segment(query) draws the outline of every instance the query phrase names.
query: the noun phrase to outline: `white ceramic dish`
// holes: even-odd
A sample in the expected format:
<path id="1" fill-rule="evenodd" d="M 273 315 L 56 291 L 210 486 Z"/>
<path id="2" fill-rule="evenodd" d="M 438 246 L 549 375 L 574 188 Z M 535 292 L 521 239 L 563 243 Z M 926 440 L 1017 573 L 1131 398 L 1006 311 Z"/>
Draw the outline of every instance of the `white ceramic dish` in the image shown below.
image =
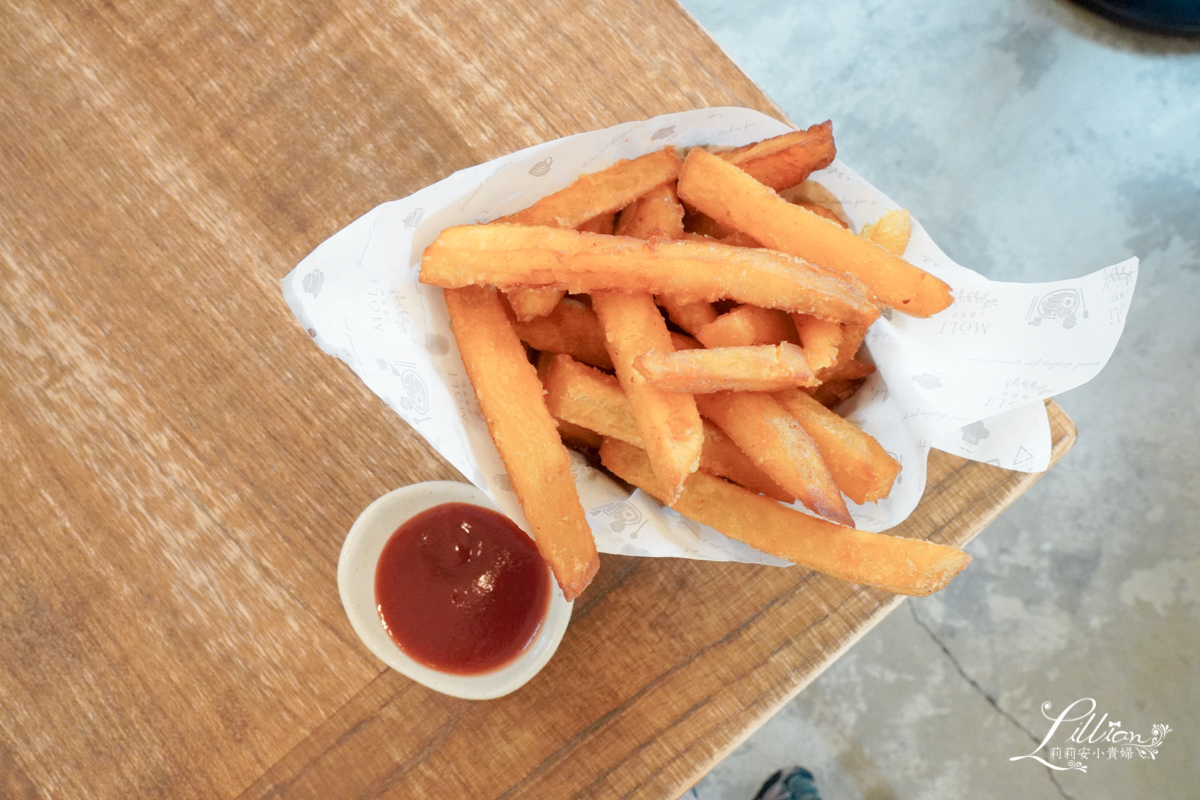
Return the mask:
<path id="1" fill-rule="evenodd" d="M 374 589 L 376 566 L 385 544 L 400 525 L 416 514 L 443 503 L 467 503 L 499 512 L 498 508 L 475 486 L 458 482 L 436 481 L 415 484 L 395 490 L 379 498 L 366 508 L 351 527 L 341 551 L 338 567 L 338 583 L 341 600 L 355 632 L 367 647 L 388 666 L 431 689 L 447 695 L 467 699 L 491 699 L 511 693 L 526 683 L 544 667 L 556 650 L 568 625 L 573 603 L 567 602 L 551 575 L 551 594 L 546 617 L 530 645 L 510 663 L 494 671 L 473 675 L 458 675 L 437 671 L 415 661 L 401 650 L 386 632 L 378 613 Z"/>

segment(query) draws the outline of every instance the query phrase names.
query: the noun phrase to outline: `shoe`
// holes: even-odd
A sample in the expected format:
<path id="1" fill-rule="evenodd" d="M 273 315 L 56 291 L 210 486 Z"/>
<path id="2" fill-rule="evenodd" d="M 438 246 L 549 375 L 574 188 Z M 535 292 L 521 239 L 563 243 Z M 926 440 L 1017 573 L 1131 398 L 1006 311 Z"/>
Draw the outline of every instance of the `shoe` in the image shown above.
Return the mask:
<path id="1" fill-rule="evenodd" d="M 789 769 L 778 771 L 770 776 L 752 800 L 821 800 L 812 773 L 801 767 L 793 767 Z"/>
<path id="2" fill-rule="evenodd" d="M 1200 0 L 1073 0 L 1077 5 L 1119 24 L 1154 33 L 1195 36 L 1200 34 Z"/>

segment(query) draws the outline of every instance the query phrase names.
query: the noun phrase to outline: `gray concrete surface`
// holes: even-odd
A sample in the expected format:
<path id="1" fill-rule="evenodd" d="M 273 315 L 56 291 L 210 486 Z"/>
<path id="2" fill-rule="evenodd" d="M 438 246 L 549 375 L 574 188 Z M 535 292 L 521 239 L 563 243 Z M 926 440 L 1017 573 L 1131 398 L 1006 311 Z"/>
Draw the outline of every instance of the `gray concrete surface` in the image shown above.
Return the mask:
<path id="1" fill-rule="evenodd" d="M 1079 425 L 1080 441 L 1065 461 L 967 548 L 977 560 L 947 590 L 932 598 L 906 602 L 689 793 L 702 800 L 749 800 L 763 779 L 777 768 L 799 763 L 814 771 L 825 800 L 908 798 L 1200 798 L 1200 792 L 1200 404 L 1200 44 L 1127 33 L 1060 2 L 886 3 L 683 0 L 685 6 L 762 88 L 800 125 L 832 118 L 842 159 L 914 213 L 951 257 L 997 280 L 1042 281 L 1081 275 L 1137 254 L 1142 271 L 1124 336 L 1112 361 L 1096 380 L 1058 399 Z M 1051 715 L 1088 696 L 1123 729 L 1148 737 L 1155 722 L 1170 725 L 1155 758 L 1088 758 L 1086 771 L 1054 771 L 1031 760 L 1009 761 L 1033 750 L 1051 728 L 1041 706 L 1051 703 Z M 1063 725 L 1048 746 L 1063 746 L 1077 723 Z"/>

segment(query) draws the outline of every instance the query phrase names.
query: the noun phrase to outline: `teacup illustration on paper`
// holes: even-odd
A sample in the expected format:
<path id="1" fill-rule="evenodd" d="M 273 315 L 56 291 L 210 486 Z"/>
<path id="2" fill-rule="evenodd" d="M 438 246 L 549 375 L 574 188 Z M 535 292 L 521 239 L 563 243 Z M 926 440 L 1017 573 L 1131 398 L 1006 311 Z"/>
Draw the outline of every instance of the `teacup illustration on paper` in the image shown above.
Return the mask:
<path id="1" fill-rule="evenodd" d="M 642 519 L 642 514 L 631 504 L 625 501 L 617 501 L 598 507 L 591 513 L 602 513 L 611 518 L 610 527 L 615 533 L 620 533 L 627 527 L 637 525 Z"/>
<path id="2" fill-rule="evenodd" d="M 1088 311 L 1081 291 L 1073 288 L 1065 288 L 1053 291 L 1045 295 L 1034 297 L 1026 316 L 1028 324 L 1034 326 L 1040 325 L 1043 319 L 1054 320 L 1061 320 L 1063 328 L 1070 329 L 1077 324 L 1077 315 L 1079 311 L 1085 320 L 1088 316 Z"/>
<path id="3" fill-rule="evenodd" d="M 961 430 L 963 441 L 968 444 L 974 446 L 979 444 L 981 440 L 990 437 L 990 432 L 984 425 L 982 421 L 977 421 L 965 426 Z"/>

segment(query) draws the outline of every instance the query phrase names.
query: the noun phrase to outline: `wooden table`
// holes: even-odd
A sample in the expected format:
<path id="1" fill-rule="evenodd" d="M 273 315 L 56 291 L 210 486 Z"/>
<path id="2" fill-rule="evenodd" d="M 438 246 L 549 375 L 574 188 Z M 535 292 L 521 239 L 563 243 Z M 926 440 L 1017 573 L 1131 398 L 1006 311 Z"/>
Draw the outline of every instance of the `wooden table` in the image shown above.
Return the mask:
<path id="1" fill-rule="evenodd" d="M 375 204 L 413 191 L 453 171 L 547 139 L 665 112 L 734 104 L 782 115 L 678 7 L 665 0 L 637 2 L 412 2 L 144 3 L 57 1 L 0 10 L 0 559 L 0 797 L 675 797 L 896 605 L 895 598 L 793 569 L 607 557 L 556 658 L 528 687 L 500 701 L 471 703 L 434 694 L 381 667 L 354 637 L 335 592 L 335 564 L 345 530 L 369 500 L 399 484 L 459 476 L 342 365 L 313 346 L 283 304 L 277 280 L 316 244 Z M 968 540 L 1037 479 L 934 453 L 926 498 L 904 532 L 958 545 Z M 1074 425 L 1051 404 L 1055 460 L 1073 443 Z"/>

